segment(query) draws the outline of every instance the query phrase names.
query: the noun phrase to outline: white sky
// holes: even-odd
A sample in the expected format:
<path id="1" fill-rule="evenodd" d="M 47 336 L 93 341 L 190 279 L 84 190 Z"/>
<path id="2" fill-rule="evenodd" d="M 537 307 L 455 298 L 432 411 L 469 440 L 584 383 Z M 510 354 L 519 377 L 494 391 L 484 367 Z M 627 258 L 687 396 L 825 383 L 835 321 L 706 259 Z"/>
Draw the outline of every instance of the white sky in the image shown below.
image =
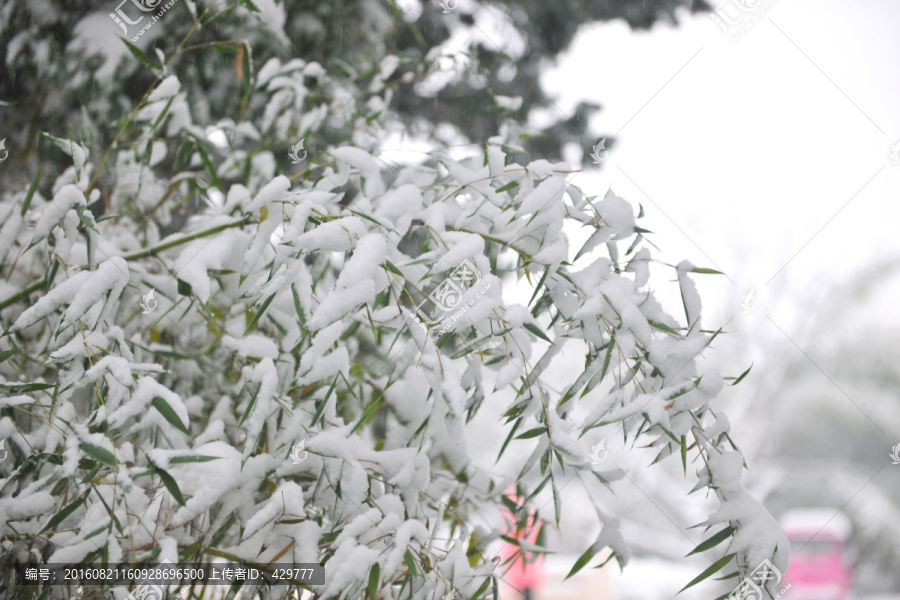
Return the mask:
<path id="1" fill-rule="evenodd" d="M 900 35 L 900 3 L 890 0 L 867 0 L 851 3 L 834 0 L 781 0 L 740 41 L 731 43 L 707 15 L 685 16 L 679 29 L 659 24 L 650 32 L 631 32 L 622 21 L 583 27 L 567 54 L 546 71 L 541 83 L 567 115 L 584 99 L 603 104 L 592 123 L 597 131 L 617 136 L 617 144 L 599 171 L 591 164 L 572 182 L 599 194 L 609 186 L 632 203 L 643 203 L 647 215 L 642 226 L 654 231 L 653 241 L 663 250 L 654 254 L 673 263 L 683 258 L 725 271 L 736 285 L 721 277 L 699 277 L 707 325 L 724 322 L 737 311 L 742 294 L 757 287 L 761 309 L 788 325 L 809 307 L 795 305 L 808 299 L 804 290 L 836 282 L 872 258 L 898 256 L 900 237 L 896 233 L 897 205 L 888 199 L 900 189 L 900 166 L 889 159 L 890 148 L 900 140 Z M 788 266 L 766 287 L 766 283 L 789 261 Z"/>

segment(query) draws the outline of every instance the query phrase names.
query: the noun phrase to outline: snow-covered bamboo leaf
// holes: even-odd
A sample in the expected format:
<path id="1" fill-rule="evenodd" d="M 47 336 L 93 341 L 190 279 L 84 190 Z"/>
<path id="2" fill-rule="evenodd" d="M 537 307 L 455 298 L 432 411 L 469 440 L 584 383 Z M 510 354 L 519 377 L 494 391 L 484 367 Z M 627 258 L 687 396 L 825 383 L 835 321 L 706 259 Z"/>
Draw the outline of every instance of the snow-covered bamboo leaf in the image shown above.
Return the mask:
<path id="1" fill-rule="evenodd" d="M 682 588 L 678 593 L 690 588 L 715 574 L 727 565 L 736 555 L 733 553 L 724 556 L 721 558 Z"/>
<path id="2" fill-rule="evenodd" d="M 154 466 L 153 470 L 157 476 L 159 476 L 163 484 L 172 496 L 180 505 L 184 506 L 186 503 L 184 498 L 176 482 L 172 476 L 164 470 Z"/>
<path id="3" fill-rule="evenodd" d="M 80 445 L 81 449 L 88 455 L 106 465 L 112 467 L 116 467 L 117 463 L 116 459 L 113 453 L 106 449 L 90 443 L 82 442 Z"/>
<path id="4" fill-rule="evenodd" d="M 186 434 L 190 435 L 190 432 L 175 411 L 167 401 L 159 396 L 157 396 L 152 399 L 151 404 L 167 421 L 180 431 Z"/>
<path id="5" fill-rule="evenodd" d="M 687 557 L 700 552 L 704 552 L 714 547 L 728 539 L 734 534 L 734 530 L 730 525 L 724 529 L 718 532 L 706 540 L 697 545 L 693 550 L 686 555 Z"/>
<path id="6" fill-rule="evenodd" d="M 84 492 L 71 502 L 65 506 L 52 517 L 48 521 L 47 523 L 41 531 L 43 533 L 53 530 L 78 509 L 85 501 L 90 492 L 90 490 Z"/>

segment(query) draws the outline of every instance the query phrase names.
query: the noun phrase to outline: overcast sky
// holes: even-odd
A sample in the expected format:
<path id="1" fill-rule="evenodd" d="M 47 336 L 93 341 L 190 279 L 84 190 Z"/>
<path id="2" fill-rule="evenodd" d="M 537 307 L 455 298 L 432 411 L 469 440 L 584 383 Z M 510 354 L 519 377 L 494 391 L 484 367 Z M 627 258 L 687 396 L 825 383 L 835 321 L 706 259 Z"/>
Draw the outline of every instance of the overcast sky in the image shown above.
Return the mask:
<path id="1" fill-rule="evenodd" d="M 789 324 L 808 307 L 795 305 L 812 289 L 841 280 L 870 261 L 898 256 L 900 241 L 896 227 L 900 167 L 888 155 L 900 138 L 900 3 L 890 0 L 867 0 L 851 3 L 834 0 L 780 0 L 737 42 L 730 41 L 708 15 L 684 16 L 680 28 L 658 25 L 650 32 L 631 32 L 622 21 L 585 26 L 557 66 L 547 69 L 542 81 L 563 113 L 571 114 L 579 101 L 588 100 L 603 104 L 591 126 L 618 139 L 600 171 L 588 162 L 587 171 L 572 180 L 595 191 L 612 188 L 633 203 L 643 203 L 647 214 L 644 226 L 657 234 L 652 238 L 670 263 L 684 258 L 726 272 L 734 283 L 724 278 L 702 278 L 701 294 L 710 310 L 703 313 L 713 321 L 727 320 L 739 307 L 741 296 L 755 287 L 763 309 Z M 578 160 L 580 151 L 574 148 L 569 160 Z"/>

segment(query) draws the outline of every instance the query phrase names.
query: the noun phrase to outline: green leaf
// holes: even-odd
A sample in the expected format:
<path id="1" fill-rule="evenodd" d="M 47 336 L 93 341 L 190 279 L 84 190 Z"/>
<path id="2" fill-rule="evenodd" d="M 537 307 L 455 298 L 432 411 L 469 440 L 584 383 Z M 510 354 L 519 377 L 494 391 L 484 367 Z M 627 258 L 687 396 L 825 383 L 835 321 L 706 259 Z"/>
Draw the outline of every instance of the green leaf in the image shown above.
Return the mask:
<path id="1" fill-rule="evenodd" d="M 513 181 L 511 182 L 506 184 L 496 190 L 497 193 L 501 193 L 517 187 L 520 183 Z"/>
<path id="2" fill-rule="evenodd" d="M 515 437 L 515 439 L 529 439 L 540 436 L 547 431 L 547 428 L 542 426 L 542 427 L 533 428 Z"/>
<path id="3" fill-rule="evenodd" d="M 585 567 L 596 554 L 597 552 L 592 544 L 576 561 L 569 573 L 564 579 L 567 580 Z"/>
<path id="4" fill-rule="evenodd" d="M 89 211 L 88 214 L 85 214 L 86 206 L 79 204 L 75 207 L 80 221 L 84 226 L 93 230 L 98 233 L 99 233 L 93 218 Z"/>
<path id="5" fill-rule="evenodd" d="M 526 306 L 530 306 L 537 296 L 545 281 L 549 273 L 550 267 L 549 269 L 549 265 L 545 270 L 535 289 L 533 294 L 531 298 Z"/>
<path id="6" fill-rule="evenodd" d="M 351 431 L 351 434 L 359 430 L 364 424 L 368 422 L 374 414 L 381 406 L 384 402 L 383 395 L 380 395 L 369 402 L 362 415 Z"/>
<path id="7" fill-rule="evenodd" d="M 402 277 L 404 275 L 403 274 L 396 265 L 393 264 L 390 260 L 386 260 L 385 263 L 386 268 L 393 273 Z"/>
<path id="8" fill-rule="evenodd" d="M 53 264 L 46 278 L 45 283 L 45 292 L 49 291 L 57 274 L 60 263 L 58 258 L 52 262 Z"/>
<path id="9" fill-rule="evenodd" d="M 521 418 L 517 419 L 513 427 L 504 442 L 501 448 L 495 463 L 501 458 L 506 448 L 512 439 L 519 426 L 523 422 L 523 418 L 519 417 Z"/>
<path id="10" fill-rule="evenodd" d="M 657 322 L 652 320 L 648 320 L 648 323 L 653 327 L 657 329 L 680 337 L 680 333 L 672 328 L 662 323 Z"/>
<path id="11" fill-rule="evenodd" d="M 188 164 L 195 148 L 195 144 L 188 140 L 181 143 L 177 151 L 173 169 L 177 171 L 183 166 Z"/>
<path id="12" fill-rule="evenodd" d="M 257 387 L 251 398 L 245 411 L 239 423 L 239 426 L 242 425 L 249 415 L 255 404 L 258 394 L 262 387 L 262 382 Z"/>
<path id="13" fill-rule="evenodd" d="M 86 499 L 91 490 L 88 490 L 63 508 L 51 518 L 41 532 L 42 533 L 53 530 L 77 509 Z"/>
<path id="14" fill-rule="evenodd" d="M 152 61 L 147 54 L 123 38 L 120 38 L 134 57 L 155 75 L 159 75 L 159 69 Z"/>
<path id="15" fill-rule="evenodd" d="M 612 352 L 615 345 L 615 335 L 616 329 L 612 330 L 610 340 L 607 345 L 607 349 L 602 368 L 599 374 L 592 377 L 581 394 L 582 399 L 586 395 L 604 379 L 608 371 L 611 360 Z"/>
<path id="16" fill-rule="evenodd" d="M 408 548 L 404 554 L 404 561 L 413 577 L 417 577 L 417 571 L 415 562 Z"/>
<path id="17" fill-rule="evenodd" d="M 14 355 L 19 352 L 18 348 L 14 348 L 6 351 L 0 351 L 0 363 L 4 362 Z"/>
<path id="18" fill-rule="evenodd" d="M 531 333 L 549 343 L 553 343 L 546 335 L 542 330 L 535 325 L 531 323 L 526 323 L 522 326 Z"/>
<path id="19" fill-rule="evenodd" d="M 0 388 L 5 388 L 10 394 L 20 394 L 30 392 L 46 390 L 54 387 L 54 384 L 44 383 L 11 384 L 4 384 L 0 383 Z"/>
<path id="20" fill-rule="evenodd" d="M 171 96 L 167 103 L 157 118 L 154 122 L 150 129 L 151 132 L 155 130 L 160 124 L 167 114 L 176 96 Z M 152 142 L 150 145 L 150 152 L 147 154 L 152 153 Z"/>
<path id="21" fill-rule="evenodd" d="M 160 478 L 162 482 L 172 496 L 180 505 L 185 506 L 185 500 L 175 480 L 165 471 L 157 467 L 154 467 L 154 471 Z"/>
<path id="22" fill-rule="evenodd" d="M 188 296 L 188 297 L 192 295 L 192 288 L 190 284 L 180 279 L 177 279 L 177 290 L 179 294 L 184 296 Z"/>
<path id="23" fill-rule="evenodd" d="M 682 435 L 680 441 L 680 447 L 684 473 L 686 474 L 687 445 L 686 444 L 686 436 Z"/>
<path id="24" fill-rule="evenodd" d="M 703 552 L 714 547 L 732 536 L 735 530 L 730 525 L 721 531 L 715 534 L 708 539 L 701 543 L 685 556 L 690 556 L 699 552 Z"/>
<path id="25" fill-rule="evenodd" d="M 722 272 L 714 269 L 697 267 L 690 270 L 690 272 L 701 274 L 725 274 Z"/>
<path id="26" fill-rule="evenodd" d="M 237 51 L 237 47 L 232 44 L 214 43 L 209 46 L 212 51 L 234 53 Z"/>
<path id="27" fill-rule="evenodd" d="M 262 12 L 258 6 L 251 0 L 239 0 L 239 4 L 243 6 L 249 10 L 253 12 L 261 13 Z"/>
<path id="28" fill-rule="evenodd" d="M 737 554 L 732 553 L 725 556 L 720 559 L 685 586 L 677 593 L 679 593 L 703 581 L 726 566 Z"/>
<path id="29" fill-rule="evenodd" d="M 376 562 L 370 569 L 368 584 L 368 590 L 370 599 L 375 600 L 380 581 L 380 565 Z"/>
<path id="30" fill-rule="evenodd" d="M 102 463 L 114 468 L 116 467 L 117 463 L 116 459 L 113 453 L 106 449 L 87 442 L 82 442 L 79 447 L 88 455 Z"/>
<path id="31" fill-rule="evenodd" d="M 292 282 L 291 287 L 295 309 L 297 313 L 300 323 L 305 326 L 306 321 L 304 312 L 300 302 L 299 296 Z"/>
<path id="32" fill-rule="evenodd" d="M 151 402 L 151 405 L 159 411 L 165 419 L 177 429 L 190 436 L 190 432 L 169 404 L 160 396 L 155 396 Z"/>
<path id="33" fill-rule="evenodd" d="M 753 363 L 751 363 L 751 366 L 738 377 L 737 377 L 731 385 L 734 386 L 738 385 L 749 373 L 752 369 Z M 1 363 L 3 361 L 1 360 L 0 360 Z"/>
<path id="34" fill-rule="evenodd" d="M 193 455 L 186 455 L 184 456 L 172 457 L 168 460 L 169 464 L 192 463 L 197 463 L 208 462 L 221 459 L 222 457 L 215 456 Z"/>
<path id="35" fill-rule="evenodd" d="M 316 423 L 321 416 L 336 385 L 338 378 L 339 377 L 335 376 L 331 385 L 325 396 L 316 406 L 316 411 L 313 417 L 310 427 L 314 427 Z"/>
<path id="36" fill-rule="evenodd" d="M 24 200 L 20 215 L 24 217 L 29 207 L 36 189 L 43 166 L 43 163 L 39 167 L 37 172 L 32 180 Z"/>
<path id="37" fill-rule="evenodd" d="M 588 359 L 586 368 L 578 378 L 566 392 L 556 407 L 559 408 L 566 404 L 581 388 L 585 386 L 588 382 L 599 369 L 600 365 L 594 365 L 596 357 L 592 357 Z"/>
<path id="38" fill-rule="evenodd" d="M 260 308 L 251 320 L 244 332 L 245 336 L 257 323 L 262 315 L 271 303 L 276 293 L 272 293 L 262 304 Z"/>
<path id="39" fill-rule="evenodd" d="M 242 111 L 246 110 L 250 95 L 252 91 L 252 50 L 248 43 L 243 43 L 242 64 L 244 90 L 242 95 L 241 106 Z"/>
<path id="40" fill-rule="evenodd" d="M 197 149 L 199 152 L 206 171 L 209 176 L 212 183 L 219 191 L 223 191 L 221 184 L 219 180 L 213 164 L 202 144 L 198 144 Z"/>

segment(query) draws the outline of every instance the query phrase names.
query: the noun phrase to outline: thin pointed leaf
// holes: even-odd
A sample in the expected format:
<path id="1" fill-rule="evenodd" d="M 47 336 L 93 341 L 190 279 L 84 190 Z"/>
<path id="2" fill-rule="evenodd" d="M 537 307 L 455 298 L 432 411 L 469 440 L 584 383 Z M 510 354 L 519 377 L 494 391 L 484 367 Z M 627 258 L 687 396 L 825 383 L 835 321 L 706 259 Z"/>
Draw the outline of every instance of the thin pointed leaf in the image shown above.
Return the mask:
<path id="1" fill-rule="evenodd" d="M 177 414 L 167 402 L 161 396 L 155 396 L 151 402 L 151 405 L 159 411 L 165 419 L 177 429 L 186 434 L 190 435 L 190 432 Z"/>
<path id="2" fill-rule="evenodd" d="M 275 293 L 272 293 L 262 304 L 260 308 L 253 317 L 245 330 L 243 335 L 245 335 L 252 330 L 252 329 L 257 323 L 272 301 L 274 299 Z"/>
<path id="3" fill-rule="evenodd" d="M 377 562 L 371 567 L 368 582 L 368 590 L 370 599 L 375 600 L 377 591 L 379 589 L 380 577 L 380 566 Z"/>
<path id="4" fill-rule="evenodd" d="M 694 554 L 708 550 L 728 539 L 733 535 L 735 530 L 730 525 L 721 531 L 715 534 L 708 539 L 704 541 L 697 546 L 689 553 L 685 556 L 690 556 Z"/>
<path id="5" fill-rule="evenodd" d="M 418 576 L 415 562 L 408 548 L 404 554 L 404 561 L 411 574 L 414 578 Z"/>
<path id="6" fill-rule="evenodd" d="M 597 553 L 593 544 L 576 560 L 576 561 L 569 573 L 566 575 L 565 580 L 570 578 L 584 568 Z"/>
<path id="7" fill-rule="evenodd" d="M 99 461 L 111 467 L 115 468 L 117 464 L 114 454 L 102 447 L 86 442 L 82 442 L 80 445 L 81 449 L 87 454 Z"/>
<path id="8" fill-rule="evenodd" d="M 197 463 L 208 462 L 221 459 L 222 457 L 215 456 L 195 455 L 186 455 L 184 456 L 173 457 L 169 459 L 169 464 L 192 463 Z"/>
<path id="9" fill-rule="evenodd" d="M 515 439 L 529 439 L 540 436 L 547 431 L 547 427 L 538 427 L 529 430 L 515 437 Z"/>
<path id="10" fill-rule="evenodd" d="M 24 217 L 29 207 L 36 189 L 43 166 L 42 163 L 39 167 L 37 172 L 32 180 L 24 200 L 20 215 Z"/>
<path id="11" fill-rule="evenodd" d="M 152 61 L 147 54 L 123 38 L 120 38 L 127 47 L 130 52 L 137 60 L 151 71 L 155 75 L 159 75 L 159 69 Z"/>
<path id="12" fill-rule="evenodd" d="M 738 385 L 749 373 L 754 365 L 751 362 L 751 366 L 738 377 L 737 377 L 731 385 L 734 386 Z"/>
<path id="13" fill-rule="evenodd" d="M 535 325 L 531 323 L 526 323 L 522 326 L 531 333 L 549 343 L 554 343 L 546 335 L 542 330 Z"/>
<path id="14" fill-rule="evenodd" d="M 695 267 L 688 272 L 703 274 L 725 274 L 722 272 L 714 269 L 708 268 Z"/>
<path id="15" fill-rule="evenodd" d="M 41 533 L 53 530 L 77 509 L 85 500 L 90 491 L 89 489 L 63 508 L 50 519 L 41 531 Z"/>
<path id="16" fill-rule="evenodd" d="M 677 593 L 680 593 L 705 580 L 726 566 L 736 555 L 733 553 L 725 556 L 720 559 L 685 586 Z"/>
<path id="17" fill-rule="evenodd" d="M 157 467 L 154 468 L 155 473 L 159 476 L 162 482 L 169 492 L 178 503 L 183 506 L 185 505 L 185 500 L 175 480 L 165 471 Z"/>

